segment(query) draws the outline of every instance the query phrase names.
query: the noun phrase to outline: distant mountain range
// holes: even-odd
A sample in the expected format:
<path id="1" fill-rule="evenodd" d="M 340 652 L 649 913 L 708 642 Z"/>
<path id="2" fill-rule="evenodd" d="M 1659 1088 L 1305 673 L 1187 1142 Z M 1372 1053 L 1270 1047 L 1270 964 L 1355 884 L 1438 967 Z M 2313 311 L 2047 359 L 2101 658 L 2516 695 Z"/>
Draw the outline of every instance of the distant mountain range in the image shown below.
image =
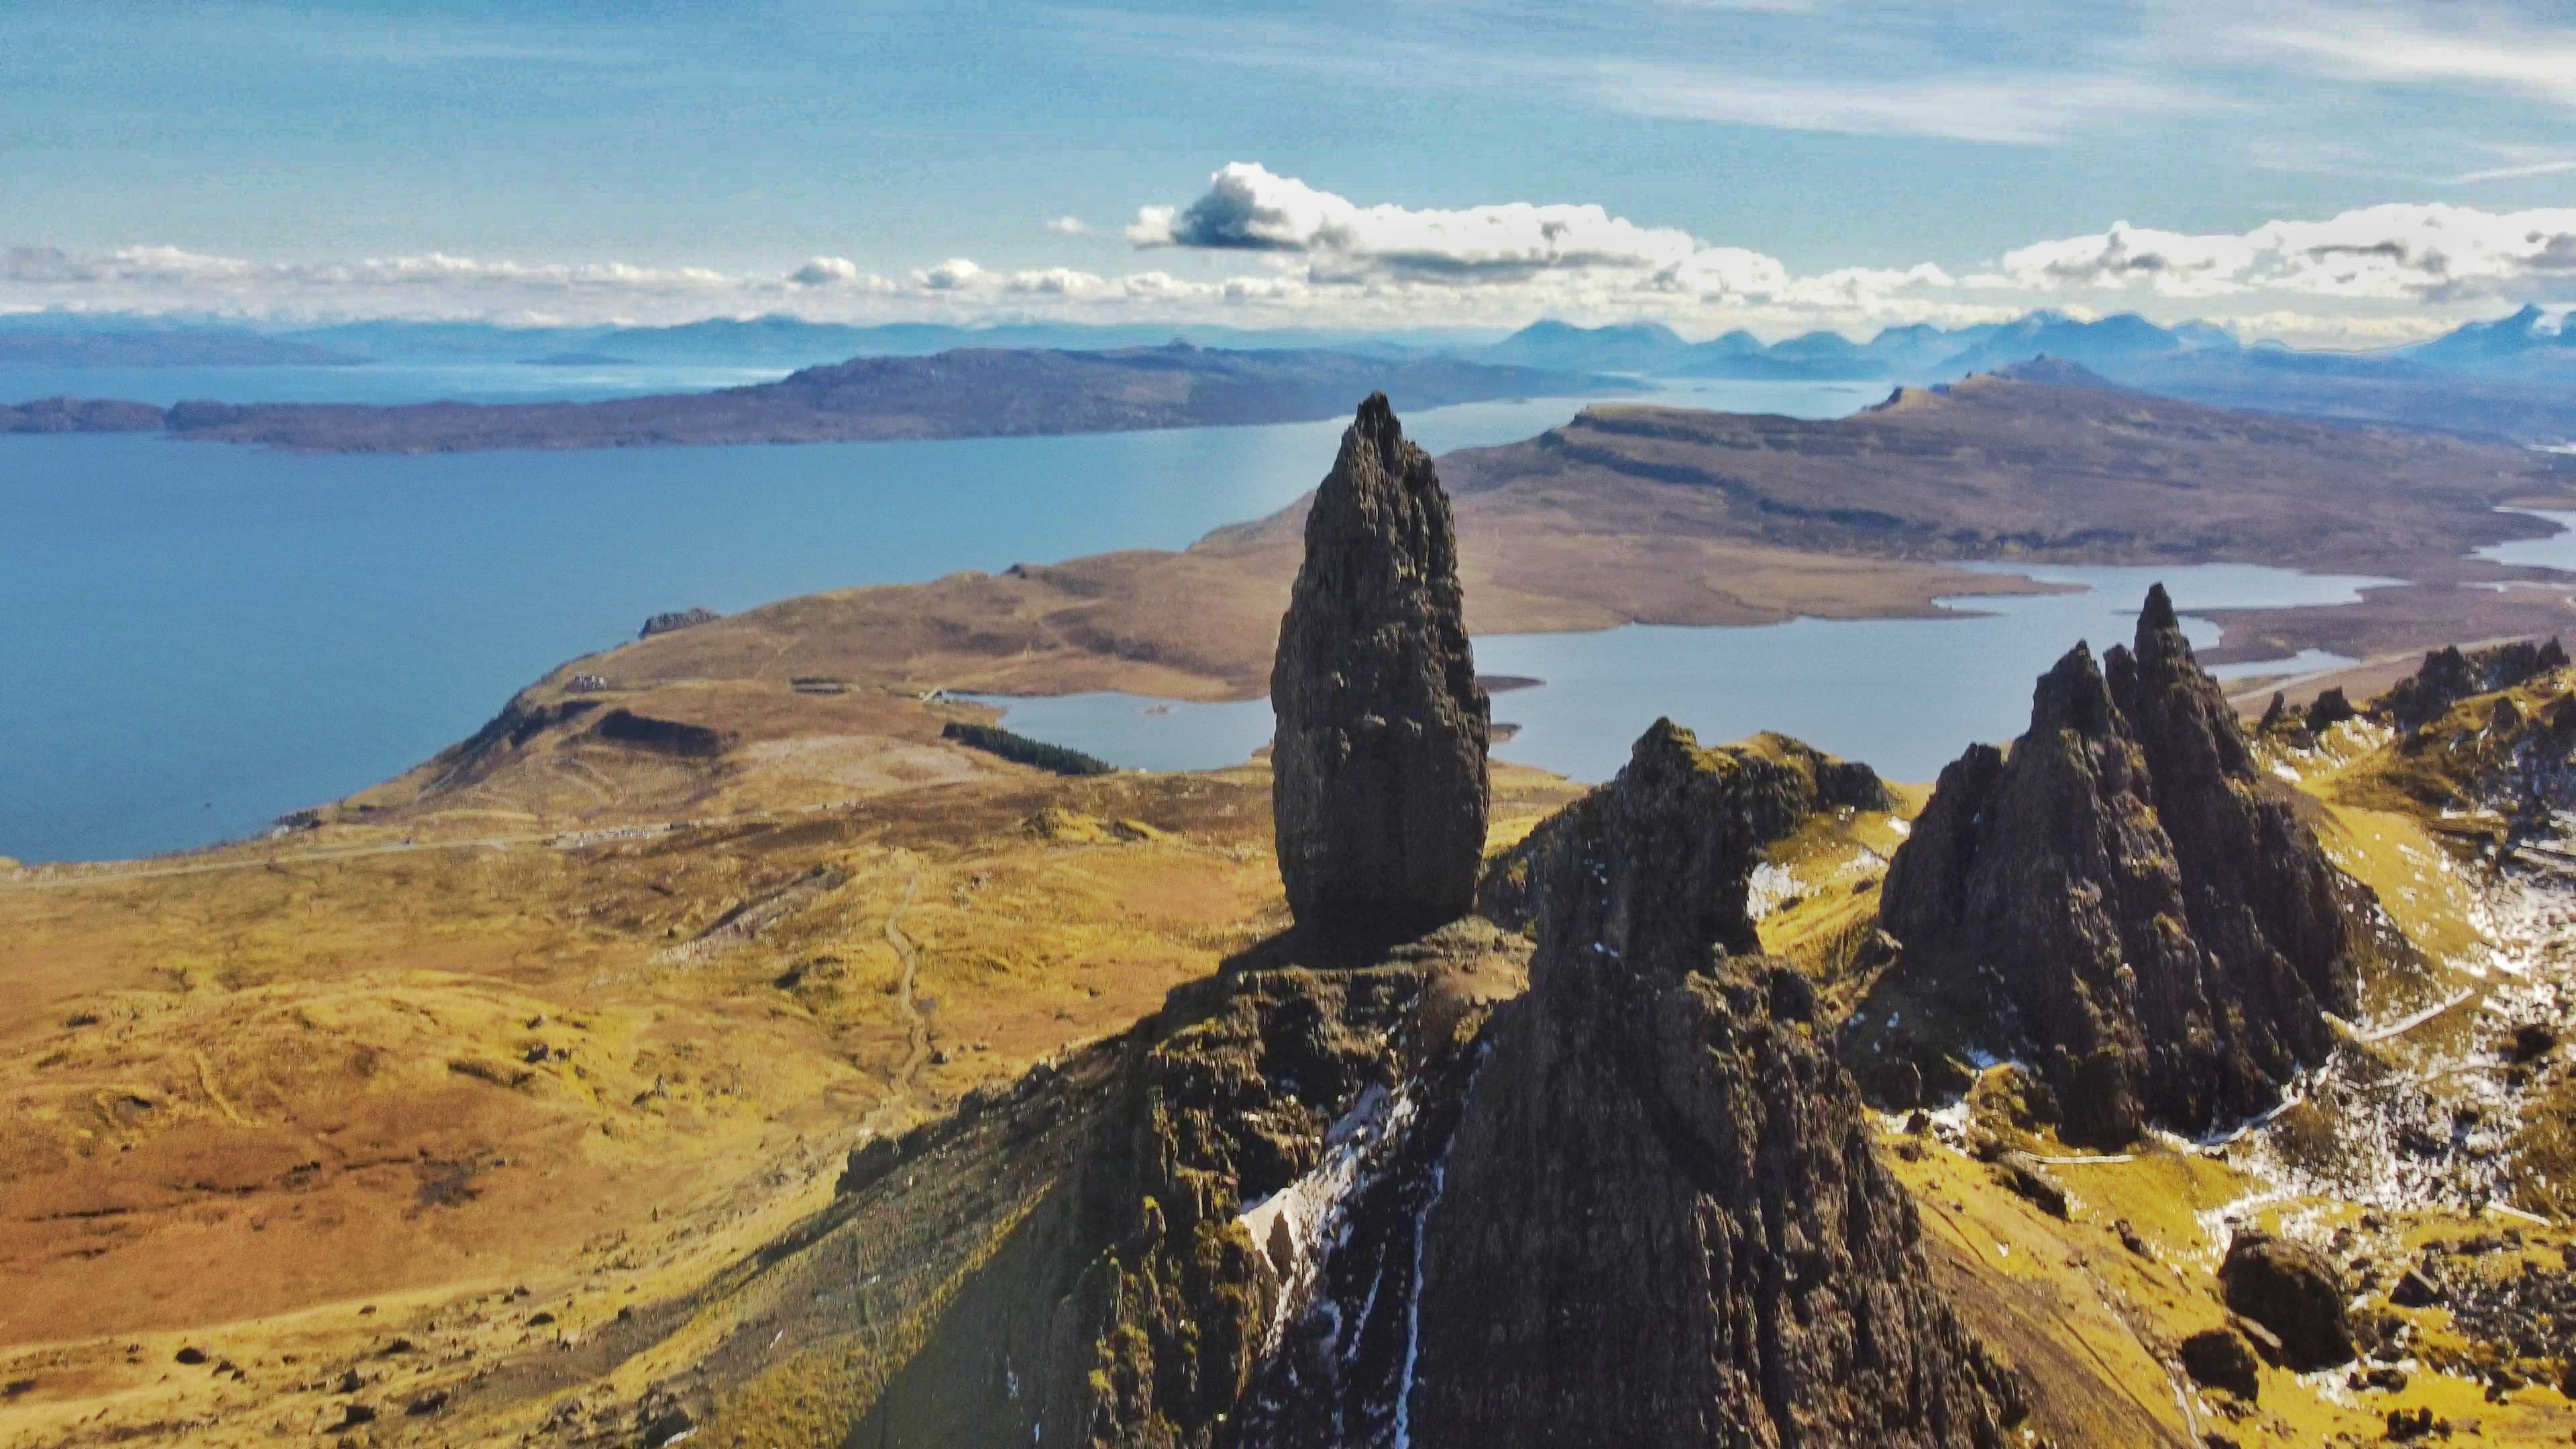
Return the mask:
<path id="1" fill-rule="evenodd" d="M 2304 351 L 2269 342 L 2247 347 L 2224 328 L 2197 321 L 2165 327 L 2130 313 L 2087 322 L 2044 310 L 2008 323 L 1945 329 L 1924 325 L 1890 328 L 1859 344 L 1833 332 L 1815 332 L 1766 345 L 1742 331 L 1695 344 L 1657 324 L 1588 328 L 1546 320 L 1469 355 L 1482 360 L 1658 378 L 1773 380 L 1870 380 L 1922 386 L 2011 369 L 2041 357 L 2072 363 L 2124 387 L 2235 409 L 2388 424 L 2532 443 L 2562 443 L 2576 436 L 2576 327 L 2552 326 L 2542 308 L 2528 307 L 2502 320 L 2469 324 L 2427 343 L 2372 352 Z"/>
<path id="2" fill-rule="evenodd" d="M 1768 343 L 1742 330 L 1697 343 L 1656 322 L 1589 327 L 1545 319 L 1504 337 L 1461 331 L 1370 334 L 1330 331 L 1031 323 L 972 328 L 919 322 L 861 326 L 771 316 L 658 327 L 515 328 L 480 322 L 365 321 L 268 331 L 216 318 L 156 318 L 58 313 L 0 314 L 0 399 L 12 367 L 181 367 L 484 362 L 601 369 L 653 365 L 795 370 L 866 358 L 926 357 L 955 350 L 1106 353 L 1177 342 L 1242 351 L 1328 353 L 1386 363 L 1442 361 L 1585 377 L 1942 383 L 2047 357 L 2071 361 L 2125 387 L 2234 408 L 2384 423 L 2556 445 L 2576 438 L 2576 332 L 2535 306 L 2416 345 L 2370 352 L 2304 351 L 2269 342 L 2247 346 L 2225 328 L 2199 321 L 2163 326 L 2131 313 L 2089 321 L 2041 310 L 2009 322 L 1946 329 L 1924 324 L 1887 328 L 1862 343 L 1825 330 Z"/>
<path id="3" fill-rule="evenodd" d="M 1551 318 L 1500 338 L 1463 330 L 1400 332 L 1032 322 L 975 327 L 930 323 L 843 325 L 776 315 L 650 327 L 511 327 L 491 323 L 370 320 L 297 328 L 258 327 L 218 318 L 51 312 L 0 314 L 0 366 L 304 366 L 391 362 L 773 365 L 788 369 L 865 357 L 925 356 L 956 349 L 1108 350 L 1182 342 L 1229 349 L 1328 350 L 1377 357 L 1451 357 L 1494 365 L 1651 377 L 1940 382 L 2048 354 L 2109 374 L 2178 357 L 2260 351 L 2297 357 L 2300 369 L 2380 368 L 2392 362 L 2499 378 L 2565 380 L 2576 368 L 2576 328 L 2555 327 L 2541 307 L 2530 306 L 2500 320 L 2469 323 L 2433 341 L 2375 352 L 2308 352 L 2264 342 L 2248 348 L 2223 327 L 2199 321 L 2164 327 L 2132 313 L 2087 322 L 2044 309 L 2007 323 L 1945 329 L 1923 324 L 1886 328 L 1864 343 L 1820 330 L 1767 344 L 1744 330 L 1696 343 L 1654 321 L 1587 328 Z"/>
<path id="4" fill-rule="evenodd" d="M 2069 360 L 2108 376 L 2185 357 L 2226 358 L 2248 350 L 2227 329 L 2199 321 L 2164 327 L 2132 313 L 2084 322 L 2053 311 L 2038 311 L 2008 323 L 1944 329 L 1925 324 L 1888 328 L 1863 343 L 1823 330 L 1768 344 L 1741 330 L 1696 345 L 1657 323 L 1589 327 L 1544 320 L 1470 355 L 1484 361 L 1640 376 L 1796 380 L 1884 380 L 1907 383 L 1944 382 L 2045 356 Z M 2408 361 L 2454 370 L 2527 376 L 2535 364 L 2576 365 L 2576 332 L 2543 331 L 2544 313 L 2528 308 L 2500 322 L 2470 324 L 2434 342 L 2377 353 L 2301 352 L 2265 343 L 2258 350 L 2287 354 L 2328 370 Z"/>

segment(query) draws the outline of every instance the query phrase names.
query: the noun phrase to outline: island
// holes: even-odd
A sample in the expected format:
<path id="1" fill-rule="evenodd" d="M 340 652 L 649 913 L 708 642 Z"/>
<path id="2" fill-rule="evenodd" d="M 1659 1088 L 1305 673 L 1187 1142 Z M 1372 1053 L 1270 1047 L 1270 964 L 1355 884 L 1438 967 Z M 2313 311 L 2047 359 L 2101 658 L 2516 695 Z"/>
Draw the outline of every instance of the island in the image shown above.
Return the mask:
<path id="1" fill-rule="evenodd" d="M 1509 398 L 1595 395 L 1624 385 L 1595 375 L 1437 358 L 1374 357 L 1328 350 L 1226 350 L 1174 344 L 1098 351 L 962 348 L 924 357 L 870 357 L 803 369 L 777 381 L 711 391 L 582 402 L 365 404 L 182 402 L 165 410 L 148 404 L 53 399 L 0 409 L 0 432 L 160 431 L 184 440 L 254 444 L 313 453 L 432 453 L 487 450 L 871 441 L 1066 434 L 1316 421 L 1346 412 L 1351 398 L 1382 390 L 1416 409 Z"/>

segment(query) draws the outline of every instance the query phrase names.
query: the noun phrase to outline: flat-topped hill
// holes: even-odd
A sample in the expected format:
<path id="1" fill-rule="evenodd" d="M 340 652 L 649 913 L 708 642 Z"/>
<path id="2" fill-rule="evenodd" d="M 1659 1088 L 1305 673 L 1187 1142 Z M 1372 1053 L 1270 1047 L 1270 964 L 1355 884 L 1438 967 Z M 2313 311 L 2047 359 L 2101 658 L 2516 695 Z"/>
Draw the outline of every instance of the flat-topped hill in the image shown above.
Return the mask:
<path id="1" fill-rule="evenodd" d="M 1442 464 L 1461 494 L 1489 507 L 1550 508 L 1579 493 L 1586 526 L 1672 529 L 1790 546 L 1916 558 L 2023 558 L 2092 563 L 2243 561 L 2422 576 L 2481 545 L 2537 533 L 2540 525 L 2493 514 L 2506 501 L 2576 489 L 2576 467 L 2552 456 L 2436 435 L 2235 412 L 2118 389 L 2078 367 L 2055 363 L 2015 376 L 1981 375 L 1944 389 L 1898 389 L 1887 402 L 1849 418 L 1819 421 L 1621 405 L 1588 407 L 1572 423 L 1520 444 L 1464 451 Z"/>

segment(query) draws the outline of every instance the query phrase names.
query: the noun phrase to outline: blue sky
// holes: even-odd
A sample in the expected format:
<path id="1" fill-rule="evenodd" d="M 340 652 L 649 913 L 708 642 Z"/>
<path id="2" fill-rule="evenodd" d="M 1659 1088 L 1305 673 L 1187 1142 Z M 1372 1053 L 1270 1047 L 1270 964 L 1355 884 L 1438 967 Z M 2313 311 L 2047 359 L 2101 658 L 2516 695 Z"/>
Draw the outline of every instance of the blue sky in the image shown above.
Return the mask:
<path id="1" fill-rule="evenodd" d="M 777 309 L 851 318 L 1052 315 L 1367 326 L 1664 316 L 1691 333 L 1974 319 L 2037 305 L 2217 317 L 2299 340 L 2379 341 L 2528 301 L 2576 302 L 2576 7 L 2351 0 L 2000 0 L 1974 7 L 1867 0 L 1617 0 L 1578 6 L 1495 0 L 1320 5 L 192 3 L 8 0 L 0 32 L 0 306 L 200 308 L 255 314 L 673 318 Z M 1244 228 L 1158 228 L 1148 207 L 1208 218 L 1202 202 L 1256 215 Z"/>

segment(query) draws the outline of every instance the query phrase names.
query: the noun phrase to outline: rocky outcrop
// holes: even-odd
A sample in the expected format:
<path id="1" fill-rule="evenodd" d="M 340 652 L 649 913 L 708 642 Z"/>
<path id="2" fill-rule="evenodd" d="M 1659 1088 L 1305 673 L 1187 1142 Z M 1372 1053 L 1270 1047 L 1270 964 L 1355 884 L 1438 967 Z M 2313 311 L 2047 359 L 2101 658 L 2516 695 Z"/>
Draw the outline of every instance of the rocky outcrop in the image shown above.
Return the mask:
<path id="1" fill-rule="evenodd" d="M 2374 703 L 2374 710 L 2402 730 L 2415 731 L 2441 716 L 2454 704 L 2473 695 L 2519 686 L 2540 675 L 2568 667 L 2570 659 L 2554 636 L 2545 642 L 2517 641 L 2467 653 L 2455 646 L 2427 653 L 2417 673 L 2401 681 Z"/>
<path id="2" fill-rule="evenodd" d="M 2018 1385 L 1988 1357 L 1931 1289 L 1913 1204 L 1877 1159 L 1856 1090 L 1815 1036 L 1812 992 L 1793 970 L 1757 955 L 1743 897 L 1763 841 L 1785 832 L 1812 799 L 1812 775 L 1762 749 L 1700 750 L 1687 732 L 1659 722 L 1615 781 L 1567 810 L 1536 865 L 1538 939 L 1529 994 L 1498 1011 L 1426 1217 L 1404 1403 L 1409 1444 L 1499 1449 L 1541 1445 L 1998 1445 L 2020 1413 Z"/>
<path id="3" fill-rule="evenodd" d="M 710 727 L 639 714 L 621 707 L 606 712 L 593 727 L 594 736 L 614 743 L 690 759 L 711 759 L 721 754 L 731 741 L 727 733 Z"/>
<path id="4" fill-rule="evenodd" d="M 1277 854 L 1291 907 L 1302 926 L 1395 940 L 1465 914 L 1472 906 L 1487 821 L 1489 709 L 1465 632 L 1450 507 L 1428 455 L 1406 439 L 1381 393 L 1363 403 L 1307 516 L 1304 558 L 1281 629 L 1270 688 L 1277 721 L 1273 758 Z"/>
<path id="5" fill-rule="evenodd" d="M 1684 747 L 1706 761 L 1722 760 L 1758 784 L 1744 790 L 1736 806 L 1746 809 L 1741 863 L 1745 873 L 1697 881 L 1709 911 L 1724 918 L 1720 937 L 1732 951 L 1751 952 L 1759 949 L 1745 905 L 1750 870 L 1760 862 L 1759 849 L 1786 834 L 1813 813 L 1829 810 L 1889 811 L 1896 803 L 1870 766 L 1830 756 L 1790 737 L 1766 731 L 1735 744 L 1700 751 L 1694 742 Z M 1506 928 L 1525 932 L 1535 929 L 1542 862 L 1582 825 L 1579 813 L 1567 810 L 1542 821 L 1525 839 L 1489 862 L 1478 890 L 1477 913 Z M 1693 740 L 1690 734 L 1667 721 L 1659 721 L 1646 738 L 1674 742 Z"/>
<path id="6" fill-rule="evenodd" d="M 1176 990 L 1158 1014 L 1090 1055 L 1105 1072 L 1083 1106 L 1043 1112 L 1060 1088 L 1043 1082 L 963 1103 L 957 1118 L 854 1153 L 840 1186 L 846 1203 L 896 1210 L 921 1189 L 995 1200 L 962 1211 L 1022 1224 L 928 1325 L 892 1337 L 921 1345 L 860 1411 L 847 1443 L 1123 1445 L 1170 1449 L 1384 1445 L 1392 1439 L 1406 1360 L 1409 1297 L 1423 1208 L 1458 1114 L 1484 1008 L 1467 986 L 1516 978 L 1528 943 L 1465 920 L 1364 964 L 1317 971 L 1270 958 Z M 1056 1148 L 1067 1154 L 1050 1188 L 1012 1202 L 1007 1181 Z M 959 1137 L 998 1130 L 1004 1140 L 979 1157 L 956 1153 Z M 887 1230 L 874 1220 L 859 1222 L 858 1243 Z M 847 1333 L 844 1312 L 818 1311 Z"/>
<path id="7" fill-rule="evenodd" d="M 648 618 L 639 631 L 638 639 L 644 639 L 718 620 L 723 616 L 705 607 L 693 607 L 683 610 L 660 612 Z"/>
<path id="8" fill-rule="evenodd" d="M 2151 590 L 2131 648 L 2114 647 L 2101 667 L 2080 643 L 2038 682 L 2030 728 L 2007 754 L 1979 745 L 1944 770 L 1933 799 L 1890 866 L 1881 919 L 1904 955 L 1857 1018 L 1856 1052 L 1879 1059 L 1923 1051 L 1942 1009 L 1973 1044 L 2027 1055 L 2060 1100 L 2071 1141 L 2126 1142 L 2150 1119 L 2193 1131 L 2267 1109 L 2299 1068 L 2320 1060 L 2333 1046 L 2324 1012 L 2351 1014 L 2372 904 L 2366 890 L 2335 871 L 2282 789 L 2257 769 L 2240 724 L 2214 682 L 2198 667 L 2162 587 Z M 1916 1006 L 1911 1033 L 1880 1026 Z"/>

